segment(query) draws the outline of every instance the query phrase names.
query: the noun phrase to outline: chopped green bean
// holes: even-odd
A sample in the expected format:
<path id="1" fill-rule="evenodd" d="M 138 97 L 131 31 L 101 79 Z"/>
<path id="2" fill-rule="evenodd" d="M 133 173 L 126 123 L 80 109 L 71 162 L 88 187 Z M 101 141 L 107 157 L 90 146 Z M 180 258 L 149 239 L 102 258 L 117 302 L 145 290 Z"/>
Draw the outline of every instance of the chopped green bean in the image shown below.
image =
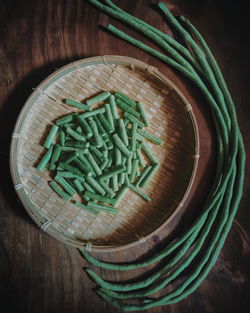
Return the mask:
<path id="1" fill-rule="evenodd" d="M 103 158 L 103 153 L 99 150 L 93 145 L 91 144 L 89 148 L 89 149 L 98 159 L 102 160 Z"/>
<path id="2" fill-rule="evenodd" d="M 73 118 L 76 114 L 77 113 L 73 113 L 69 114 L 60 118 L 56 120 L 56 124 L 57 126 L 72 122 Z"/>
<path id="3" fill-rule="evenodd" d="M 121 139 L 118 135 L 119 134 L 115 134 L 111 137 L 113 138 L 114 142 L 116 145 L 125 156 L 128 157 L 133 153 L 129 150 L 128 149 L 125 145 Z"/>
<path id="4" fill-rule="evenodd" d="M 82 177 L 83 175 L 81 171 L 77 168 L 73 166 L 68 164 L 69 163 L 60 162 L 59 165 L 59 167 L 74 174 Z"/>
<path id="5" fill-rule="evenodd" d="M 158 145 L 160 145 L 164 142 L 163 141 L 161 138 L 157 137 L 152 134 L 151 134 L 144 130 L 140 129 L 138 129 L 138 133 L 142 136 L 149 140 Z"/>
<path id="6" fill-rule="evenodd" d="M 61 176 L 56 175 L 55 178 L 54 178 L 57 183 L 61 185 L 61 188 L 62 186 L 64 190 L 65 188 L 65 190 L 69 195 L 73 196 L 78 193 L 77 192 L 66 180 L 66 179 Z"/>
<path id="7" fill-rule="evenodd" d="M 139 195 L 144 199 L 149 202 L 151 201 L 151 198 L 147 195 L 140 189 L 131 184 L 130 183 L 129 188 L 135 192 Z"/>
<path id="8" fill-rule="evenodd" d="M 90 184 L 92 188 L 102 195 L 105 195 L 106 194 L 105 190 L 104 190 L 96 179 L 92 177 L 86 177 L 86 181 Z"/>
<path id="9" fill-rule="evenodd" d="M 131 149 L 134 153 L 136 150 L 136 139 L 137 127 L 137 123 L 133 123 L 132 126 L 132 130 L 131 145 Z"/>
<path id="10" fill-rule="evenodd" d="M 130 106 L 126 104 L 123 100 L 119 99 L 117 99 L 116 102 L 118 106 L 121 109 L 125 112 L 127 112 L 136 118 L 140 118 L 140 113 L 135 110 Z"/>
<path id="11" fill-rule="evenodd" d="M 102 173 L 102 171 L 99 166 L 90 152 L 86 155 L 86 156 L 91 166 L 95 172 L 97 176 L 101 175 Z"/>
<path id="12" fill-rule="evenodd" d="M 87 122 L 86 119 L 79 115 L 77 115 L 75 119 L 76 119 L 76 121 L 80 124 L 83 129 L 85 133 L 87 138 L 91 138 L 93 135 L 92 129 L 91 128 Z"/>
<path id="13" fill-rule="evenodd" d="M 66 129 L 66 133 L 76 140 L 78 141 L 82 141 L 85 142 L 86 140 L 86 138 L 82 135 L 78 134 L 77 132 L 72 129 L 68 127 Z"/>
<path id="14" fill-rule="evenodd" d="M 53 181 L 50 181 L 49 184 L 52 189 L 62 198 L 67 201 L 70 201 L 72 197 L 72 196 L 68 194 L 59 188 L 57 184 Z"/>
<path id="15" fill-rule="evenodd" d="M 130 174 L 131 174 L 132 166 L 132 153 L 127 159 L 126 161 L 127 173 Z"/>
<path id="16" fill-rule="evenodd" d="M 88 105 L 92 105 L 105 100 L 111 95 L 110 92 L 106 91 L 86 101 L 87 106 Z"/>
<path id="17" fill-rule="evenodd" d="M 139 166 L 144 168 L 146 165 L 145 161 L 141 152 L 140 148 L 137 148 L 136 150 L 136 154 L 139 161 Z"/>
<path id="18" fill-rule="evenodd" d="M 84 149 L 89 148 L 90 145 L 89 142 L 78 141 L 74 140 L 68 140 L 65 142 L 65 146 L 68 147 L 72 147 L 80 149 Z"/>
<path id="19" fill-rule="evenodd" d="M 115 198 L 114 197 L 115 201 L 115 206 L 119 206 L 120 203 L 123 198 L 127 192 L 128 190 L 128 186 L 124 185 L 119 191 Z"/>
<path id="20" fill-rule="evenodd" d="M 140 186 L 140 184 L 143 180 L 152 167 L 152 165 L 148 165 L 144 170 L 141 175 L 139 179 L 138 180 L 135 185 L 136 185 L 136 187 Z"/>
<path id="21" fill-rule="evenodd" d="M 129 113 L 127 112 L 125 112 L 124 115 L 131 123 L 137 123 L 135 124 L 139 125 L 137 126 L 142 128 L 146 126 L 145 125 L 142 121 L 139 120 L 135 117 Z"/>
<path id="22" fill-rule="evenodd" d="M 92 109 L 92 107 L 88 105 L 80 103 L 80 102 L 74 100 L 66 99 L 66 104 L 68 104 L 70 106 L 77 108 L 81 110 L 91 111 Z"/>
<path id="23" fill-rule="evenodd" d="M 90 112 L 86 112 L 80 115 L 78 115 L 82 118 L 87 118 L 92 117 L 96 115 L 105 113 L 105 108 L 101 107 L 103 108 L 96 109 Z"/>
<path id="24" fill-rule="evenodd" d="M 59 132 L 59 142 L 61 146 L 64 146 L 65 144 L 65 136 L 66 138 L 65 132 L 61 129 Z"/>
<path id="25" fill-rule="evenodd" d="M 102 171 L 106 168 L 109 161 L 107 157 L 106 159 L 104 159 L 102 163 L 101 162 L 100 167 L 101 171 Z"/>
<path id="26" fill-rule="evenodd" d="M 139 161 L 138 159 L 133 159 L 132 164 L 132 166 L 131 173 L 129 177 L 130 183 L 133 183 L 135 179 L 136 175 L 136 173 Z"/>
<path id="27" fill-rule="evenodd" d="M 59 127 L 55 125 L 53 125 L 44 143 L 44 147 L 48 149 L 49 149 L 49 148 L 51 145 L 59 129 Z"/>
<path id="28" fill-rule="evenodd" d="M 72 173 L 73 172 L 65 171 L 57 171 L 57 175 L 60 176 L 64 177 L 65 178 L 73 178 L 77 179 L 81 182 L 84 182 L 85 180 L 86 179 L 82 176 L 77 175 Z"/>
<path id="29" fill-rule="evenodd" d="M 100 113 L 99 115 L 99 119 L 102 125 L 107 132 L 110 133 L 114 132 L 114 130 L 111 125 L 105 117 L 103 113 Z"/>
<path id="30" fill-rule="evenodd" d="M 95 175 L 95 172 L 91 164 L 86 157 L 82 154 L 79 154 L 78 152 L 78 157 L 82 162 L 89 170 L 90 171 L 94 174 L 92 175 Z"/>
<path id="31" fill-rule="evenodd" d="M 93 176 L 93 172 L 79 159 L 74 159 L 73 162 L 82 173 L 84 173 L 84 175 L 91 176 Z"/>
<path id="32" fill-rule="evenodd" d="M 37 167 L 37 168 L 39 171 L 43 171 L 50 160 L 52 156 L 53 150 L 53 145 L 50 145 L 50 147 L 47 151 L 43 158 L 42 159 L 39 163 Z"/>
<path id="33" fill-rule="evenodd" d="M 90 208 L 94 208 L 94 209 L 106 211 L 108 213 L 118 213 L 118 210 L 113 207 L 102 205 L 98 204 L 94 202 L 88 202 L 87 206 Z"/>
<path id="34" fill-rule="evenodd" d="M 84 191 L 84 188 L 80 181 L 76 178 L 76 179 L 73 180 L 73 182 L 75 186 L 78 191 L 78 192 L 82 193 L 80 192 Z"/>
<path id="35" fill-rule="evenodd" d="M 142 145 L 142 149 L 145 153 L 149 160 L 153 163 L 157 163 L 157 160 L 151 151 L 150 146 L 149 148 L 148 144 L 145 143 L 147 142 L 143 142 Z"/>
<path id="36" fill-rule="evenodd" d="M 140 111 L 141 115 L 146 127 L 148 127 L 150 125 L 147 115 L 146 111 L 142 103 L 140 102 L 138 102 L 138 107 Z"/>
<path id="37" fill-rule="evenodd" d="M 90 185 L 90 183 L 89 185 L 86 181 L 82 183 L 84 187 L 87 191 L 95 193 L 95 191 Z"/>
<path id="38" fill-rule="evenodd" d="M 114 95 L 111 95 L 109 98 L 109 100 L 110 106 L 114 121 L 118 120 L 119 119 L 119 115 L 118 115 L 116 103 Z"/>
<path id="39" fill-rule="evenodd" d="M 79 202 L 75 202 L 75 205 L 90 212 L 91 213 L 96 215 L 100 212 L 99 211 L 95 209 L 83 204 L 84 203 Z"/>
<path id="40" fill-rule="evenodd" d="M 105 107 L 106 118 L 109 123 L 111 125 L 113 132 L 115 129 L 115 128 L 113 116 L 111 110 L 110 104 L 109 103 L 105 103 L 104 107 Z"/>
<path id="41" fill-rule="evenodd" d="M 156 163 L 152 165 L 152 169 L 151 167 L 147 174 L 141 182 L 139 186 L 143 188 L 146 187 L 149 181 L 154 174 L 157 169 L 158 169 L 159 165 L 160 164 Z"/>
<path id="42" fill-rule="evenodd" d="M 119 99 L 123 100 L 127 105 L 129 105 L 134 108 L 136 107 L 136 102 L 135 102 L 129 97 L 122 93 L 123 92 L 116 91 L 115 94 L 115 96 Z"/>
<path id="43" fill-rule="evenodd" d="M 91 116 L 89 119 L 88 117 L 88 121 L 90 126 L 92 130 L 96 145 L 99 148 L 103 146 L 103 144 L 102 139 L 99 133 L 97 125 Z"/>
<path id="44" fill-rule="evenodd" d="M 103 180 L 99 180 L 99 183 L 104 190 L 105 190 L 106 194 L 107 194 L 111 197 L 114 197 L 115 196 L 115 192 L 110 188 L 109 188 L 108 184 L 108 180 L 107 179 L 106 184 Z"/>
<path id="45" fill-rule="evenodd" d="M 88 201 L 90 201 L 90 199 L 99 201 L 100 202 L 112 204 L 113 206 L 116 204 L 116 200 L 114 199 L 113 199 L 100 195 L 86 191 L 84 195 L 84 198 Z"/>
<path id="46" fill-rule="evenodd" d="M 63 158 L 63 162 L 65 163 L 69 163 L 76 159 L 78 156 L 79 155 L 75 152 L 73 153 L 68 154 Z"/>
<path id="47" fill-rule="evenodd" d="M 125 171 L 126 170 L 126 166 L 117 166 L 107 173 L 105 173 L 98 177 L 102 180 L 105 180 L 116 175 L 121 173 Z"/>
<path id="48" fill-rule="evenodd" d="M 118 124 L 119 134 L 122 140 L 126 147 L 127 145 L 128 147 L 128 139 L 127 132 L 125 126 L 124 121 L 122 118 L 118 120 Z"/>

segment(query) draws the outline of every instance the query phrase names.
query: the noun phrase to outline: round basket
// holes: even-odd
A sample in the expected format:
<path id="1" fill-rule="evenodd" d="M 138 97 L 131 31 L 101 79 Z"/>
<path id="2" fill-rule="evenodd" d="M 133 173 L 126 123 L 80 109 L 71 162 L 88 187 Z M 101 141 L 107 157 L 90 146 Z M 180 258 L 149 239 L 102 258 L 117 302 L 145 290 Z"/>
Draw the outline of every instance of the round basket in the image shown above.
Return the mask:
<path id="1" fill-rule="evenodd" d="M 64 243 L 78 247 L 91 243 L 93 251 L 111 251 L 129 247 L 145 240 L 157 232 L 169 222 L 183 204 L 191 188 L 197 167 L 199 151 L 199 141 L 197 125 L 191 106 L 177 88 L 155 68 L 135 59 L 121 56 L 100 56 L 81 60 L 69 64 L 56 71 L 41 83 L 30 96 L 19 115 L 12 137 L 10 160 L 11 172 L 15 188 L 22 203 L 29 214 L 41 229 Z M 150 132 L 164 139 L 164 144 L 160 146 L 152 145 L 153 152 L 158 158 L 160 166 L 146 190 L 147 194 L 152 198 L 152 202 L 146 202 L 130 190 L 123 199 L 119 207 L 119 213 L 114 215 L 103 212 L 95 216 L 70 202 L 66 202 L 50 189 L 48 182 L 51 178 L 48 171 L 40 172 L 35 167 L 44 149 L 42 145 L 48 133 L 49 127 L 55 119 L 76 109 L 69 107 L 63 103 L 61 99 L 70 98 L 81 102 L 102 90 L 120 91 L 128 95 L 133 99 L 142 101 L 145 105 L 150 121 Z"/>

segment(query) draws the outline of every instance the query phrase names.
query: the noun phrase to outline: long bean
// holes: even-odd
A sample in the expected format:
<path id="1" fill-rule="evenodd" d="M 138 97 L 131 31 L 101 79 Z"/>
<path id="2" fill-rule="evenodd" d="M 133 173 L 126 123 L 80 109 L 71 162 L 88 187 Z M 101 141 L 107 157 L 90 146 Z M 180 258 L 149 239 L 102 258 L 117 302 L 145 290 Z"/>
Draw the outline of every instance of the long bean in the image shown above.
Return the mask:
<path id="1" fill-rule="evenodd" d="M 199 64 L 195 58 L 192 55 L 189 50 L 182 45 L 177 41 L 171 37 L 157 29 L 151 25 L 143 21 L 138 18 L 136 18 L 112 3 L 113 2 L 109 0 L 105 0 L 106 3 L 112 8 L 124 14 L 129 18 L 133 18 L 134 19 L 139 23 L 150 29 L 152 31 L 161 37 L 169 44 L 174 48 L 184 55 L 199 72 L 203 72 Z M 173 53 L 172 55 L 173 59 L 175 56 Z"/>
<path id="2" fill-rule="evenodd" d="M 225 200 L 224 221 L 228 220 L 227 216 L 232 219 L 228 212 L 233 192 L 235 169 L 235 158 L 239 153 L 239 170 L 240 174 L 235 184 L 238 192 L 233 201 L 233 212 L 236 212 L 240 197 L 242 193 L 242 188 L 244 173 L 244 163 L 245 159 L 243 143 L 237 124 L 235 112 L 233 104 L 223 82 L 221 90 L 215 78 L 216 76 L 217 80 L 219 75 L 214 75 L 204 57 L 202 55 L 198 57 L 205 71 L 208 75 L 212 87 L 215 91 L 218 103 L 214 99 L 208 89 L 197 75 L 192 75 L 183 68 L 173 62 L 174 66 L 191 79 L 202 91 L 206 97 L 211 107 L 217 133 L 221 137 L 218 141 L 218 147 L 224 154 L 225 166 L 221 175 L 217 175 L 213 185 L 212 190 L 206 204 L 203 217 L 211 210 L 216 219 L 217 214 L 214 205 L 217 204 L 217 210 L 220 204 L 219 199 L 222 199 L 227 190 L 228 194 Z M 210 251 L 214 253 L 210 259 L 206 267 L 207 269 L 199 276 L 199 269 L 195 269 L 194 273 L 186 283 L 186 285 L 191 284 L 195 281 L 192 287 L 186 293 L 179 290 L 181 296 L 177 299 L 172 301 L 178 301 L 197 287 L 201 281 L 205 278 L 209 270 L 216 259 L 216 254 L 213 250 L 212 245 L 210 245 Z M 99 294 L 112 303 L 126 310 L 145 309 L 157 305 L 163 305 L 169 303 L 168 298 L 176 297 L 172 295 L 168 295 L 159 300 L 153 300 L 149 303 L 144 305 L 127 305 L 113 299 L 106 295 L 100 290 Z M 219 228 L 213 241 L 214 245 L 218 244 L 217 252 L 220 251 L 225 235 L 225 231 L 220 235 L 223 225 L 220 221 Z M 150 50 L 147 46 L 139 44 L 133 39 L 127 37 L 122 34 L 123 38 L 151 53 L 161 58 L 161 55 Z M 173 18 L 167 11 L 167 15 L 173 24 L 176 24 Z M 222 163 L 219 159 L 217 162 L 217 168 L 222 169 Z M 228 111 L 225 105 L 224 94 L 229 106 Z M 232 147 L 230 151 L 230 159 L 228 155 L 229 147 L 229 142 Z M 228 140 L 228 129 L 230 132 L 230 143 Z M 205 258 L 203 258 L 203 263 L 208 257 L 209 253 L 207 253 Z M 226 224 L 226 233 L 230 227 Z M 96 5 L 97 1 L 89 0 Z M 164 59 L 170 64 L 171 61 Z M 101 9 L 105 9 L 99 6 L 99 1 L 98 5 Z M 111 13 L 116 17 L 118 15 Z M 197 47 L 195 46 L 191 41 L 193 47 Z M 199 277 L 196 282 L 196 277 Z M 107 10 L 103 10 L 109 13 Z"/>

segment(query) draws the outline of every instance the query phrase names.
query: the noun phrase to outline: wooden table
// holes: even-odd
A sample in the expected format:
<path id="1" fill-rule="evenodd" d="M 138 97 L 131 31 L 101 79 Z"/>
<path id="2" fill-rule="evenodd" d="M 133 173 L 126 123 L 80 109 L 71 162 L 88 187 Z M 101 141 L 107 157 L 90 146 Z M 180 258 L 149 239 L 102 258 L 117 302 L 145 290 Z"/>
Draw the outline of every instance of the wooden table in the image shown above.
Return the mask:
<path id="1" fill-rule="evenodd" d="M 155 251 L 175 237 L 202 206 L 214 173 L 214 140 L 210 123 L 210 117 L 205 100 L 192 84 L 167 66 L 145 53 L 102 30 L 98 25 L 106 25 L 110 22 L 124 30 L 128 30 L 126 26 L 103 14 L 83 0 L 32 0 L 3 0 L 1 4 L 0 19 L 0 120 L 0 291 L 6 306 L 5 312 L 36 313 L 121 312 L 98 298 L 91 289 L 93 285 L 81 268 L 88 265 L 81 257 L 76 249 L 68 247 L 45 234 L 31 221 L 14 192 L 10 175 L 8 158 L 11 135 L 16 119 L 25 101 L 34 88 L 48 75 L 56 69 L 72 61 L 90 56 L 114 54 L 135 57 L 157 67 L 179 87 L 193 106 L 199 123 L 201 142 L 201 155 L 198 172 L 191 194 L 182 211 L 161 233 L 142 245 L 122 252 L 102 255 L 97 255 L 106 260 L 119 261 L 136 259 L 154 246 Z M 231 312 L 244 313 L 250 304 L 250 257 L 249 250 L 250 218 L 249 204 L 250 200 L 250 174 L 249 157 L 250 145 L 249 124 L 250 120 L 249 99 L 249 26 L 247 18 L 247 10 L 242 1 L 235 2 L 213 0 L 201 1 L 181 0 L 171 2 L 175 8 L 185 13 L 199 29 L 211 47 L 220 65 L 235 101 L 239 122 L 243 135 L 248 158 L 247 162 L 244 194 L 233 226 L 217 261 L 207 278 L 193 294 L 179 303 L 165 307 L 159 307 L 146 312 L 176 312 L 189 313 L 212 312 L 214 313 Z M 130 12 L 172 35 L 159 12 L 149 6 L 150 0 L 118 0 L 117 3 Z M 143 273 L 143 270 L 121 273 L 101 270 L 100 273 L 108 280 L 125 280 Z M 136 32 L 129 30 L 129 34 L 139 36 Z"/>

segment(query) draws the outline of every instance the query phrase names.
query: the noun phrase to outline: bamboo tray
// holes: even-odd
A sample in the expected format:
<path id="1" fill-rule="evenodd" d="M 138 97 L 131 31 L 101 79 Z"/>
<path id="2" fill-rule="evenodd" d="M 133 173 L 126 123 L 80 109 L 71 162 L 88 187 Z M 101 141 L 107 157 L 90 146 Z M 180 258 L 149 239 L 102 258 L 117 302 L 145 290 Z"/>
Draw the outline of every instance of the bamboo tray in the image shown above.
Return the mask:
<path id="1" fill-rule="evenodd" d="M 21 201 L 28 213 L 41 229 L 64 243 L 78 247 L 88 244 L 95 251 L 111 251 L 129 247 L 145 240 L 162 229 L 174 216 L 183 204 L 192 186 L 198 162 L 199 152 L 199 141 L 197 125 L 191 106 L 177 88 L 155 68 L 135 59 L 121 56 L 100 56 L 81 60 L 69 64 L 56 71 L 41 83 L 29 97 L 20 114 L 13 132 L 10 157 L 10 166 L 14 186 Z M 161 165 L 146 190 L 152 201 L 148 203 L 131 191 L 126 195 L 122 201 L 117 215 L 108 214 L 103 212 L 95 216 L 60 198 L 49 187 L 47 181 L 50 180 L 49 171 L 39 172 L 35 167 L 44 149 L 42 146 L 50 125 L 60 116 L 77 110 L 62 103 L 62 99 L 69 98 L 81 101 L 103 90 L 119 90 L 128 95 L 135 100 L 140 100 L 145 104 L 151 124 L 150 131 L 165 140 L 162 146 L 152 145 L 153 152 L 158 158 Z"/>

